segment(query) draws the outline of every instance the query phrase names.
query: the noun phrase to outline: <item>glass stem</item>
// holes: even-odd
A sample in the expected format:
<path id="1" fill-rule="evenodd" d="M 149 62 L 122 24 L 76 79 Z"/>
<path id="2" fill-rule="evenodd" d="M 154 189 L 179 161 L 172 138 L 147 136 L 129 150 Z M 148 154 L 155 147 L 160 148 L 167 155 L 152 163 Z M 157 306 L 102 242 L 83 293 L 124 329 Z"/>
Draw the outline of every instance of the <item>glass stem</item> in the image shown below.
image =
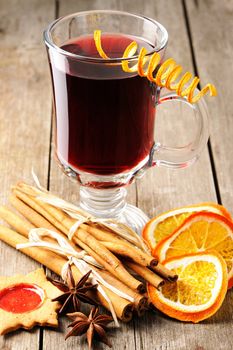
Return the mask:
<path id="1" fill-rule="evenodd" d="M 127 191 L 125 188 L 103 189 L 95 189 L 87 187 L 81 186 L 80 189 L 80 207 L 88 212 L 92 215 L 97 217 L 108 218 L 118 218 L 124 210 L 126 206 L 126 199 Z"/>

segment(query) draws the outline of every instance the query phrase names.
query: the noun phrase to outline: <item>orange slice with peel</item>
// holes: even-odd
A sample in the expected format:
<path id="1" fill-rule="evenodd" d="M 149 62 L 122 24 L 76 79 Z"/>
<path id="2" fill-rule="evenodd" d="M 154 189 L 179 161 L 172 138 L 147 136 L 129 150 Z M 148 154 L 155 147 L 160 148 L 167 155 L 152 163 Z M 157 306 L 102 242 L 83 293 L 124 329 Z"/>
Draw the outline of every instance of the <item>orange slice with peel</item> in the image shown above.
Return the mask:
<path id="1" fill-rule="evenodd" d="M 213 250 L 220 254 L 225 261 L 227 266 L 229 284 L 228 282 L 228 288 L 233 287 L 233 222 L 222 216 L 214 213 L 201 212 L 193 214 L 185 220 L 183 224 L 179 227 L 170 235 L 161 241 L 156 247 L 153 252 L 153 255 L 157 257 L 161 262 L 169 258 L 181 256 L 191 253 L 203 252 L 209 250 Z"/>
<path id="2" fill-rule="evenodd" d="M 152 250 L 155 248 L 156 244 L 166 237 L 172 233 L 191 215 L 196 212 L 202 211 L 215 213 L 223 216 L 230 220 L 232 219 L 228 211 L 222 206 L 211 202 L 208 202 L 174 209 L 163 213 L 155 217 L 148 222 L 144 228 L 143 233 L 142 232 L 143 237 L 147 242 Z"/>
<path id="3" fill-rule="evenodd" d="M 163 262 L 164 265 L 179 275 L 178 280 L 174 283 L 170 283 L 166 282 L 159 290 L 149 284 L 147 287 L 149 296 L 154 306 L 167 315 L 173 318 L 184 321 L 197 323 L 215 314 L 222 304 L 226 294 L 228 281 L 226 264 L 223 258 L 218 253 L 209 251 L 193 254 L 189 254 L 181 257 L 171 258 Z"/>

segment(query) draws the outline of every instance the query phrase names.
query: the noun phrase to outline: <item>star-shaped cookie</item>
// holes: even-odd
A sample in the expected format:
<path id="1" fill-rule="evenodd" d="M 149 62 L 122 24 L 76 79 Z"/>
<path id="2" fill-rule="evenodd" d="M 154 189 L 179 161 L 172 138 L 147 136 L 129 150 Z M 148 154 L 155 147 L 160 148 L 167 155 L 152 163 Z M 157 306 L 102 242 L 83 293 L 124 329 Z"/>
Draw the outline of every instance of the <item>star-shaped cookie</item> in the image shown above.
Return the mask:
<path id="1" fill-rule="evenodd" d="M 57 312 L 61 305 L 57 302 L 52 302 L 52 300 L 60 295 L 61 291 L 50 283 L 47 279 L 43 269 L 41 268 L 26 275 L 17 275 L 9 277 L 0 277 L 0 334 L 2 335 L 20 328 L 30 329 L 36 325 L 56 327 L 58 326 L 58 319 Z"/>

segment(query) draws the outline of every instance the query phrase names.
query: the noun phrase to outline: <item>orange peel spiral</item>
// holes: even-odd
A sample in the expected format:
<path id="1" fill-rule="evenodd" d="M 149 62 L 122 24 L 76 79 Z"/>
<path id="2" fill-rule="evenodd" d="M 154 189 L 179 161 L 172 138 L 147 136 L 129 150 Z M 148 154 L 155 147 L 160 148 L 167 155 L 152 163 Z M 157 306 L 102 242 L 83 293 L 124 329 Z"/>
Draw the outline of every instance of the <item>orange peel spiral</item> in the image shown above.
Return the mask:
<path id="1" fill-rule="evenodd" d="M 197 76 L 193 76 L 191 72 L 186 72 L 181 76 L 183 70 L 182 66 L 177 64 L 173 58 L 169 58 L 161 63 L 160 53 L 154 52 L 149 58 L 147 49 L 143 47 L 141 48 L 138 56 L 137 63 L 130 67 L 128 61 L 124 59 L 128 58 L 132 58 L 136 53 L 139 45 L 133 40 L 126 48 L 122 57 L 123 59 L 121 63 L 123 71 L 129 73 L 133 73 L 137 72 L 139 76 L 146 78 L 160 87 L 165 87 L 170 90 L 176 92 L 179 97 L 186 97 L 188 102 L 195 103 L 202 97 L 208 93 L 211 96 L 216 96 L 217 92 L 216 88 L 213 84 L 207 83 L 198 93 L 194 94 L 200 80 Z M 101 44 L 101 30 L 94 30 L 94 39 L 96 48 L 101 58 L 108 59 L 109 58 L 104 51 Z M 147 63 L 147 69 L 144 68 Z"/>
<path id="2" fill-rule="evenodd" d="M 96 48 L 101 58 L 108 59 L 109 59 L 109 58 L 104 51 L 102 47 L 101 40 L 101 31 L 99 30 L 95 30 L 94 33 L 94 40 Z"/>

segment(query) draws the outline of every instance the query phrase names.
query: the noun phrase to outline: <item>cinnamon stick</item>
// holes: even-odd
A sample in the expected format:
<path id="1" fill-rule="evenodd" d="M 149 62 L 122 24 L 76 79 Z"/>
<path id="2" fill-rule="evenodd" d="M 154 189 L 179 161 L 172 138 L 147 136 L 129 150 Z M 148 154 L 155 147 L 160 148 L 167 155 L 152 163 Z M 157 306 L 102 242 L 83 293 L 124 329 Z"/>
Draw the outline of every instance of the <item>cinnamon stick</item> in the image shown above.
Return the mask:
<path id="1" fill-rule="evenodd" d="M 52 217 L 58 222 L 60 222 L 65 229 L 64 233 L 68 234 L 69 230 L 76 221 L 68 216 L 64 211 L 49 204 L 44 202 L 37 198 L 35 192 L 33 197 L 33 192 L 32 187 L 24 183 L 20 183 L 16 185 L 18 186 L 13 187 L 13 192 L 15 188 L 16 189 L 21 192 L 27 195 L 28 199 L 26 202 L 26 197 L 24 197 L 25 199 L 25 203 L 26 203 L 30 206 L 31 200 L 30 202 L 30 198 L 33 198 L 34 201 L 39 204 L 38 211 L 38 213 L 42 214 L 43 210 L 43 209 Z M 53 226 L 56 226 L 55 222 Z"/>
<path id="2" fill-rule="evenodd" d="M 134 289 L 140 292 L 144 292 L 144 288 L 143 284 L 132 276 L 127 271 L 123 266 L 119 259 L 118 259 L 99 242 L 93 237 L 85 231 L 79 229 L 76 233 L 76 237 L 79 239 L 78 244 L 97 260 L 101 264 L 110 272 L 117 276 L 120 280 L 132 289 Z"/>
<path id="3" fill-rule="evenodd" d="M 110 272 L 114 271 L 117 276 L 127 285 L 131 288 L 140 291 L 144 290 L 143 288 L 143 284 L 128 273 L 119 260 L 108 250 L 104 246 L 88 233 L 80 229 L 77 233 L 78 238 L 95 252 L 95 257 L 97 261 L 96 254 L 99 256 L 100 254 L 105 263 L 105 268 L 111 271 Z M 41 227 L 49 229 L 61 234 L 61 232 L 59 231 L 44 218 L 33 209 L 27 205 L 13 194 L 10 198 L 11 204 L 21 213 L 29 220 L 38 227 Z"/>
<path id="4" fill-rule="evenodd" d="M 135 299 L 135 308 L 140 315 L 146 306 L 146 298 L 138 293 L 134 291 L 116 278 L 108 272 L 103 270 L 98 270 L 99 274 L 103 276 L 106 280 L 106 281 L 115 286 L 119 289 L 123 291 L 127 294 L 131 296 Z M 21 218 L 16 214 L 6 207 L 2 206 L 0 209 L 0 217 L 4 220 L 18 232 L 24 236 L 24 237 L 28 237 L 29 230 L 35 227 L 31 224 L 25 220 Z M 90 255 L 90 251 L 86 245 L 83 245 L 82 249 L 85 249 Z M 99 263 L 104 266 L 105 262 L 101 259 Z M 78 241 L 79 245 L 83 242 Z M 94 253 L 92 250 L 91 254 L 94 255 Z M 114 270 L 110 271 L 114 274 Z M 77 249 L 77 246 L 74 247 Z M 98 269 L 93 268 L 96 270 Z"/>
<path id="5" fill-rule="evenodd" d="M 145 267 L 148 266 L 152 267 L 157 265 L 158 263 L 157 259 L 156 259 L 149 255 L 143 252 L 142 250 L 135 248 L 130 244 L 126 242 L 118 242 L 114 241 L 116 242 L 101 242 L 102 244 L 112 252 L 118 255 L 128 257 L 138 264 Z"/>
<path id="6" fill-rule="evenodd" d="M 114 286 L 118 289 L 133 297 L 135 301 L 134 302 L 134 308 L 140 317 L 148 307 L 148 298 L 146 295 L 140 294 L 134 291 L 123 283 L 118 279 L 112 275 L 112 274 L 105 270 L 100 270 L 96 268 L 93 268 L 103 277 L 105 281 Z"/>
<path id="7" fill-rule="evenodd" d="M 48 212 L 47 216 L 48 220 L 47 220 L 41 215 L 36 212 L 38 211 L 30 211 L 30 207 L 26 206 L 24 208 L 22 201 L 18 202 L 16 197 L 11 197 L 11 203 L 23 214 L 30 221 L 38 227 L 44 227 L 55 231 L 60 233 L 50 222 L 56 223 L 56 227 L 59 227 L 59 221 L 63 228 L 63 232 L 67 235 L 70 229 L 76 221 L 70 217 L 61 210 L 41 201 L 35 197 L 30 199 L 30 195 L 26 193 L 26 195 L 22 197 L 28 205 L 32 206 L 37 202 L 38 206 L 34 206 L 42 214 L 46 215 L 44 211 Z M 106 235 L 114 240 L 114 242 L 118 242 L 129 245 L 131 244 L 120 239 L 121 238 L 114 237 L 115 235 L 105 230 L 101 230 L 89 225 L 83 224 L 79 227 L 83 228 L 92 234 L 97 238 L 101 240 L 101 236 L 102 237 L 106 238 Z M 178 276 L 160 264 L 155 267 L 155 260 L 153 260 L 151 265 L 149 262 L 148 266 L 154 271 L 166 279 L 172 282 L 177 280 Z M 32 191 L 30 186 L 23 184 L 19 184 L 15 187 L 17 195 L 20 190 L 27 188 L 29 192 Z M 111 245 L 113 251 L 116 252 L 116 249 L 110 240 L 109 246 Z M 56 221 L 53 221 L 55 217 Z M 123 252 L 123 249 L 120 250 Z"/>
<path id="8" fill-rule="evenodd" d="M 173 272 L 172 271 L 168 269 L 160 263 L 158 263 L 158 265 L 152 268 L 151 269 L 157 273 L 162 277 L 171 282 L 175 282 L 178 278 L 178 275 Z"/>
<path id="9" fill-rule="evenodd" d="M 39 213 L 44 216 L 55 226 L 63 232 L 67 234 L 72 226 L 77 221 L 62 211 L 62 210 L 42 201 L 41 199 L 36 197 L 40 191 L 28 185 L 23 183 L 19 183 L 14 188 L 15 193 L 26 203 L 33 208 Z M 93 224 L 83 224 L 79 227 L 85 230 L 94 235 L 94 237 L 101 241 L 120 242 L 126 242 L 123 238 L 113 232 L 109 231 L 107 228 L 101 227 L 101 229 L 97 227 Z M 142 248 L 136 239 L 135 240 L 134 245 Z M 34 205 L 36 202 L 38 205 L 36 208 Z M 60 223 L 63 226 L 60 229 Z M 19 193 L 23 193 L 20 195 Z"/>
<path id="10" fill-rule="evenodd" d="M 41 202 L 30 196 L 22 192 L 16 188 L 14 189 L 13 190 L 13 194 L 29 206 L 46 219 L 55 227 L 60 231 L 66 234 L 67 234 L 67 230 L 62 224 L 60 221 L 56 220 L 46 209 L 46 203 L 44 203 L 45 205 L 43 206 L 42 207 Z"/>
<path id="11" fill-rule="evenodd" d="M 16 195 L 11 195 L 9 199 L 10 202 L 14 207 L 16 209 L 27 219 L 33 224 L 37 227 L 46 228 L 54 231 L 58 233 L 62 233 L 57 229 L 48 221 L 34 210 L 27 205 L 22 201 L 15 196 Z"/>
<path id="12" fill-rule="evenodd" d="M 97 227 L 98 224 L 94 224 L 90 223 L 91 224 L 85 224 L 85 223 L 80 226 L 80 227 L 85 230 L 86 230 L 93 235 L 98 239 L 101 241 L 112 242 L 120 243 L 121 242 L 127 242 L 124 238 L 120 236 L 113 232 L 108 231 L 106 228 L 102 227 Z M 141 247 L 138 241 L 135 239 L 134 243 L 131 243 L 141 249 Z"/>
<path id="13" fill-rule="evenodd" d="M 28 232 L 32 229 L 36 227 L 29 222 L 24 219 L 23 219 L 17 215 L 5 206 L 1 206 L 0 209 L 0 217 L 16 230 L 18 232 L 23 235 L 23 236 L 28 237 Z"/>
<path id="14" fill-rule="evenodd" d="M 1 206 L 3 207 L 0 207 L 0 217 L 5 221 L 14 229 L 25 237 L 28 238 L 30 230 L 36 227 L 33 225 L 24 218 L 22 218 L 12 211 L 6 207 Z M 74 249 L 78 251 L 79 249 L 74 243 L 70 241 L 69 243 Z M 46 241 L 54 243 L 54 240 L 48 237 L 45 237 Z M 60 235 L 62 235 L 62 233 L 60 232 L 56 232 Z"/>
<path id="15" fill-rule="evenodd" d="M 80 227 L 81 228 L 89 233 L 99 240 L 102 241 L 108 241 L 103 243 L 109 250 L 117 254 L 127 256 L 133 259 L 134 261 L 143 266 L 153 266 L 157 265 L 157 260 L 153 257 L 148 254 L 144 253 L 141 249 L 136 249 L 132 245 L 115 234 L 109 231 L 102 229 L 97 228 L 93 225 L 82 224 Z M 15 195 L 26 203 L 33 209 L 42 215 L 53 225 L 62 230 L 62 232 L 68 235 L 68 232 L 75 222 L 75 220 L 70 218 L 59 209 L 55 208 L 52 206 L 39 200 L 38 198 L 32 197 L 28 194 L 22 191 L 22 187 L 29 187 L 25 184 L 19 184 L 14 188 L 13 192 Z"/>
<path id="16" fill-rule="evenodd" d="M 109 240 L 103 243 L 109 250 L 120 255 L 125 255 L 130 257 L 138 263 L 143 266 L 157 266 L 157 260 L 153 257 L 148 254 L 144 253 L 141 249 L 136 249 L 129 243 L 121 239 L 112 233 L 105 230 L 96 228 L 86 224 L 83 224 L 79 227 L 91 234 L 96 238 L 101 241 Z M 68 220 L 65 215 L 61 215 L 60 211 L 54 208 L 48 204 L 42 202 L 36 198 L 32 198 L 28 195 L 17 190 L 17 186 L 13 192 L 16 196 L 26 203 L 33 209 L 39 213 L 43 216 L 53 225 L 60 229 L 63 233 L 68 234 L 68 229 L 64 227 L 60 220 L 66 221 L 66 227 L 71 228 L 75 221 L 76 220 Z M 119 244 L 113 244 L 113 242 L 117 243 Z M 54 214 L 56 217 L 55 219 Z"/>
<path id="17" fill-rule="evenodd" d="M 36 247 L 30 248 L 32 247 L 22 249 L 21 252 L 47 267 L 54 272 L 59 275 L 61 275 L 61 271 L 66 261 L 66 259 L 53 252 L 45 250 Z M 118 318 L 125 322 L 129 322 L 132 318 L 132 314 L 133 304 L 125 299 L 120 297 L 111 291 L 107 287 L 101 286 L 109 297 L 113 305 L 115 311 Z M 29 239 L 27 239 L 20 234 L 0 224 L 0 239 L 6 243 L 16 249 L 16 245 L 19 244 L 27 243 Z M 72 270 L 74 277 L 76 281 L 81 278 L 81 274 L 77 268 L 72 264 Z M 109 306 L 107 302 L 97 290 L 97 296 L 102 305 L 109 310 Z"/>
<path id="18" fill-rule="evenodd" d="M 147 268 L 134 263 L 135 262 L 124 261 L 125 264 L 131 269 L 135 272 L 145 280 L 151 284 L 155 287 L 158 288 L 164 284 L 164 280 L 159 276 L 157 275 Z"/>

